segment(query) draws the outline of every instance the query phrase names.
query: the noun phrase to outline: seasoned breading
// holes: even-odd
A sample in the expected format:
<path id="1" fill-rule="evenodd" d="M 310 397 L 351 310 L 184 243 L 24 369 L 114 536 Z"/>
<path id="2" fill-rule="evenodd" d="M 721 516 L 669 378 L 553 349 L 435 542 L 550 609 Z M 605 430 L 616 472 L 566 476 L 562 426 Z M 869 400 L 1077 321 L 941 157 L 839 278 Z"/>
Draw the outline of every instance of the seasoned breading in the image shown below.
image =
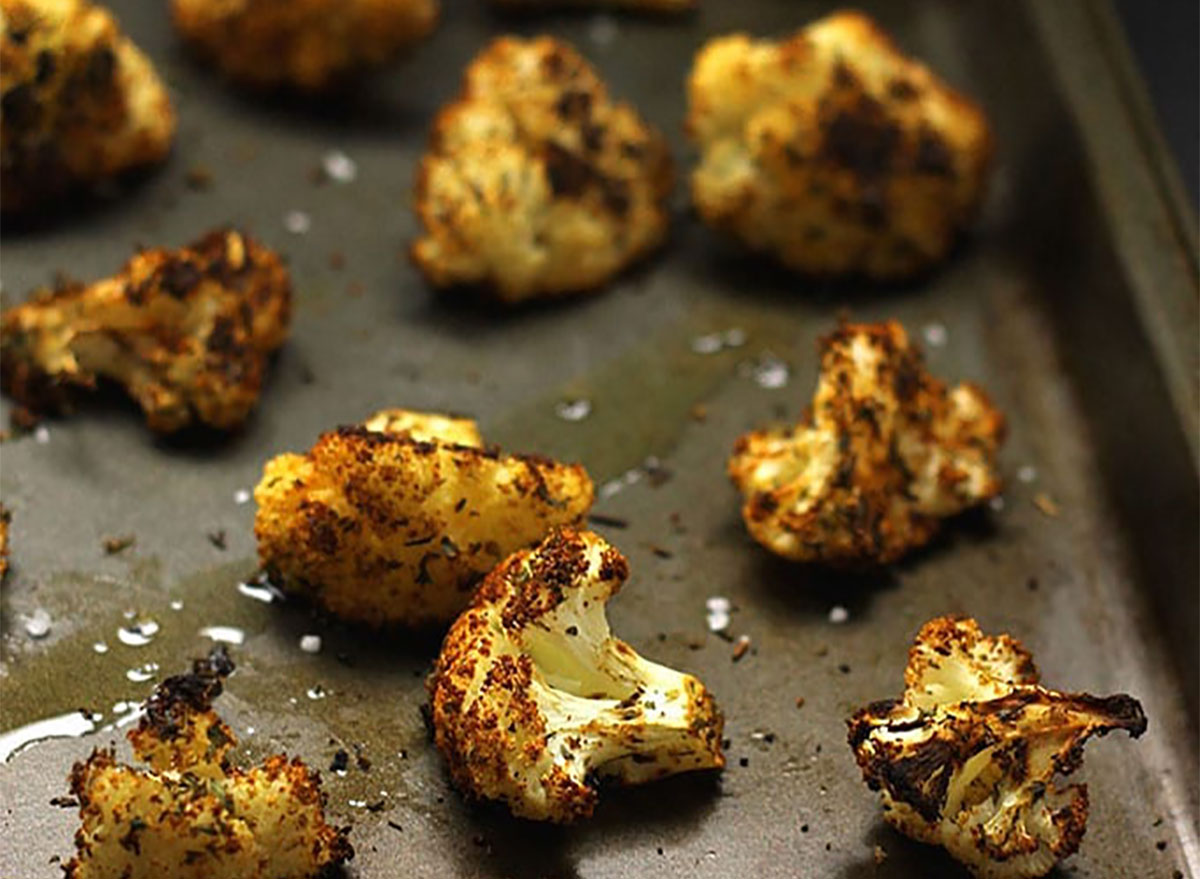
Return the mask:
<path id="1" fill-rule="evenodd" d="M 711 693 L 694 677 L 644 659 L 611 633 L 604 608 L 629 576 L 628 562 L 619 552 L 594 533 L 560 529 L 532 550 L 518 552 L 493 569 L 446 637 L 428 684 L 434 738 L 458 787 L 470 797 L 503 801 L 518 817 L 567 823 L 591 815 L 598 799 L 596 780 L 637 785 L 682 772 L 721 768 L 723 718 Z"/>
<path id="2" fill-rule="evenodd" d="M 795 426 L 748 433 L 739 439 L 727 466 L 730 477 L 744 495 L 743 518 L 753 538 L 772 551 L 793 560 L 849 566 L 891 562 L 932 539 L 944 519 L 995 496 L 1001 488 L 995 457 L 1004 435 L 1004 419 L 980 388 L 966 382 L 951 389 L 925 371 L 921 355 L 897 322 L 871 325 L 845 324 L 821 342 L 821 372 L 810 415 Z"/>
<path id="3" fill-rule="evenodd" d="M 405 48 L 426 38 L 436 26 L 439 12 L 438 0 L 225 0 L 172 0 L 173 21 L 182 37 L 232 79 L 260 89 L 283 86 L 310 91 L 326 89 L 363 70 L 384 65 Z"/>
<path id="4" fill-rule="evenodd" d="M 696 8 L 698 0 L 490 0 L 493 6 L 513 10 L 544 9 L 559 7 L 586 7 L 599 8 L 610 7 L 657 13 L 674 13 L 692 10 Z"/>
<path id="5" fill-rule="evenodd" d="M 902 699 L 875 702 L 849 719 L 849 741 L 868 786 L 881 792 L 885 819 L 903 833 L 925 843 L 941 845 L 980 879 L 1031 879 L 1042 876 L 1077 850 L 1086 828 L 1088 801 L 1086 785 L 1057 786 L 1056 780 L 1079 768 L 1087 739 L 1120 729 L 1137 738 L 1148 724 L 1140 703 L 1128 695 L 1097 697 L 1082 693 L 1063 693 L 1040 686 L 1038 672 L 1028 651 L 1008 635 L 984 636 L 974 620 L 948 617 L 932 620 L 921 629 L 910 652 Z"/>
<path id="6" fill-rule="evenodd" d="M 346 830 L 325 824 L 320 777 L 297 758 L 275 755 L 251 769 L 231 768 L 228 754 L 236 742 L 233 732 L 211 709 L 211 700 L 221 693 L 223 679 L 233 670 L 233 664 L 221 649 L 206 660 L 197 660 L 191 673 L 164 680 L 147 703 L 145 716 L 128 736 L 138 760 L 150 765 L 146 770 L 118 763 L 113 749 L 96 749 L 87 761 L 76 763 L 70 777 L 72 793 L 79 801 L 82 825 L 76 834 L 77 855 L 65 866 L 67 879 L 304 879 L 354 857 Z"/>
<path id="7" fill-rule="evenodd" d="M 942 260 L 976 213 L 984 191 L 991 147 L 988 120 L 975 104 L 936 78 L 924 65 L 901 54 L 887 34 L 862 13 L 841 12 L 811 24 L 783 42 L 755 40 L 743 34 L 721 37 L 705 45 L 697 56 L 688 83 L 688 132 L 703 152 L 691 181 L 694 204 L 706 223 L 731 234 L 752 250 L 768 253 L 793 270 L 815 276 L 860 275 L 882 280 L 909 277 Z"/>
<path id="8" fill-rule="evenodd" d="M 161 161 L 169 152 L 175 128 L 175 116 L 167 92 L 148 58 L 123 35 L 109 11 L 86 0 L 0 0 L 0 206 L 5 212 L 38 209 L 75 186 L 95 182 L 131 168 Z"/>
<path id="9" fill-rule="evenodd" d="M 119 383 L 140 404 L 153 431 L 172 432 L 195 422 L 228 430 L 243 422 L 257 402 L 268 357 L 287 337 L 292 286 L 278 255 L 236 230 L 211 232 L 193 244 L 177 250 L 153 249 L 139 252 L 114 276 L 90 284 L 66 283 L 51 291 L 43 291 L 0 316 L 0 361 L 4 389 L 20 403 L 34 409 L 51 410 L 69 407 L 73 390 L 93 388 L 100 377 Z"/>
<path id="10" fill-rule="evenodd" d="M 258 506 L 255 527 L 261 566 L 285 588 L 305 594 L 340 617 L 377 626 L 395 624 L 416 627 L 447 624 L 466 606 L 476 581 L 509 553 L 536 542 L 554 526 L 580 523 L 593 502 L 594 488 L 584 468 L 538 457 L 509 455 L 483 448 L 473 421 L 392 409 L 374 416 L 361 427 L 345 427 L 323 434 L 307 455 L 283 454 L 268 462 L 254 495 Z"/>
<path id="11" fill-rule="evenodd" d="M 674 174 L 664 138 L 645 123 L 630 105 L 612 101 L 595 71 L 571 46 L 545 35 L 529 41 L 507 37 L 495 40 L 467 68 L 460 97 L 440 112 L 418 176 L 416 208 L 426 233 L 412 245 L 413 260 L 435 286 L 481 285 L 506 302 L 568 294 L 596 288 L 663 242 L 669 224 L 667 201 Z"/>

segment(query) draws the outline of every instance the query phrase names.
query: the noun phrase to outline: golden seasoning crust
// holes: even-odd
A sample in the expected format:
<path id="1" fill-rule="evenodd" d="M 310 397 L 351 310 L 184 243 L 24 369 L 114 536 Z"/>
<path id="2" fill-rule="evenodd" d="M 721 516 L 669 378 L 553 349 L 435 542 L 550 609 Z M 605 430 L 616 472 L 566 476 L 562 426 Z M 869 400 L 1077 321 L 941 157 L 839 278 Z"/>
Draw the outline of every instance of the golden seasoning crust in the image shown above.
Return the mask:
<path id="1" fill-rule="evenodd" d="M 895 321 L 871 325 L 846 324 L 821 342 L 821 372 L 810 415 L 793 427 L 752 432 L 739 438 L 727 466 L 730 477 L 745 497 L 742 515 L 751 536 L 770 550 L 792 560 L 847 566 L 890 563 L 931 540 L 942 520 L 995 496 L 1002 489 L 995 458 L 1004 436 L 1004 419 L 982 390 L 968 383 L 949 388 L 926 372 L 919 349 L 910 343 L 902 327 Z"/>
<path id="2" fill-rule="evenodd" d="M 518 817 L 567 823 L 591 815 L 598 799 L 594 779 L 603 777 L 624 784 L 639 784 L 679 772 L 723 767 L 721 736 L 724 720 L 712 696 L 697 679 L 647 661 L 610 633 L 603 608 L 629 575 L 625 558 L 595 534 L 560 528 L 532 550 L 515 553 L 488 574 L 469 607 L 450 628 L 428 683 L 434 739 L 458 788 L 469 797 L 502 801 Z"/>
<path id="3" fill-rule="evenodd" d="M 149 60 L 122 33 L 108 10 L 84 0 L 0 0 L 0 206 L 5 212 L 26 211 L 43 207 L 75 186 L 99 181 L 131 168 L 161 161 L 169 152 L 176 121 L 167 92 Z"/>
<path id="4" fill-rule="evenodd" d="M 909 278 L 941 261 L 976 214 L 984 192 L 991 147 L 989 124 L 980 108 L 936 78 L 924 65 L 903 55 L 875 22 L 860 13 L 840 12 L 820 20 L 778 43 L 738 34 L 713 39 L 698 52 L 688 83 L 688 131 L 703 153 L 691 181 L 694 204 L 705 222 L 800 273 L 818 276 L 860 275 L 878 279 Z"/>
<path id="5" fill-rule="evenodd" d="M 151 764 L 146 770 L 117 763 L 114 750 L 94 750 L 89 759 L 75 764 L 70 776 L 71 792 L 79 801 L 82 824 L 75 836 L 77 855 L 64 867 L 68 879 L 225 879 L 305 879 L 354 857 L 346 830 L 326 825 L 319 776 L 299 760 L 276 754 L 249 770 L 229 766 L 228 752 L 236 742 L 231 731 L 210 708 L 233 664 L 221 649 L 206 660 L 197 660 L 191 674 L 172 677 L 157 688 L 138 727 L 128 734 L 138 760 Z"/>
<path id="6" fill-rule="evenodd" d="M 413 260 L 431 283 L 439 287 L 479 284 L 506 302 L 574 293 L 598 287 L 663 243 L 669 223 L 667 201 L 673 182 L 672 164 L 664 138 L 647 125 L 630 105 L 610 100 L 606 87 L 586 60 L 566 43 L 544 36 L 526 40 L 502 36 L 489 45 L 467 68 L 460 96 L 439 113 L 417 180 L 417 211 L 425 232 L 412 246 Z"/>
<path id="7" fill-rule="evenodd" d="M 259 88 L 285 86 L 308 91 L 324 90 L 363 70 L 384 65 L 405 48 L 426 38 L 436 25 L 440 11 L 436 0 L 201 0 L 172 0 L 173 21 L 179 34 L 231 79 Z"/>
<path id="8" fill-rule="evenodd" d="M 179 250 L 151 249 L 136 254 L 115 276 L 90 284 L 68 283 L 52 291 L 41 291 L 25 304 L 6 310 L 0 318 L 0 339 L 4 390 L 23 405 L 44 411 L 68 408 L 75 390 L 93 388 L 101 377 L 119 383 L 140 404 L 153 431 L 170 432 L 197 423 L 228 430 L 242 423 L 257 403 L 269 354 L 282 344 L 288 332 L 291 298 L 290 276 L 277 255 L 237 230 L 213 231 L 198 241 Z"/>
<path id="9" fill-rule="evenodd" d="M 254 496 L 258 505 L 255 527 L 261 565 L 285 588 L 306 594 L 339 617 L 373 625 L 442 626 L 463 610 L 478 579 L 511 552 L 534 543 L 556 526 L 580 523 L 595 497 L 592 483 L 584 468 L 534 456 L 508 455 L 484 447 L 473 421 L 390 409 L 369 419 L 366 427 L 344 427 L 322 435 L 306 455 L 284 454 L 268 462 Z"/>
<path id="10" fill-rule="evenodd" d="M 1098 697 L 1080 693 L 1061 693 L 1041 686 L 1030 653 L 1009 636 L 984 636 L 974 620 L 944 617 L 924 625 L 910 652 L 902 699 L 876 702 L 849 719 L 849 741 L 869 788 L 881 791 L 885 819 L 902 832 L 921 841 L 942 846 L 981 879 L 1030 879 L 1041 876 L 1078 849 L 1086 828 L 1088 801 L 1085 785 L 1056 786 L 1055 778 L 1070 775 L 1081 765 L 1084 745 L 1090 737 L 1121 729 L 1136 739 L 1148 725 L 1139 702 L 1126 695 Z"/>

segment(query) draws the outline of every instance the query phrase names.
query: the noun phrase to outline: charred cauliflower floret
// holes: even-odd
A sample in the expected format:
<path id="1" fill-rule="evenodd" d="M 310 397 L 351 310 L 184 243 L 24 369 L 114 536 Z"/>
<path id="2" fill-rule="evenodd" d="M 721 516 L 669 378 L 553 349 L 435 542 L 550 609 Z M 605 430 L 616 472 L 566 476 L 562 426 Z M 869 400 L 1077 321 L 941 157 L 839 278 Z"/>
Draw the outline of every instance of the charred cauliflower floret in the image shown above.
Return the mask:
<path id="1" fill-rule="evenodd" d="M 85 0 L 0 0 L 0 204 L 5 212 L 38 209 L 73 186 L 95 182 L 135 167 L 158 162 L 169 152 L 176 122 L 167 92 L 148 58 L 122 34 L 110 12 Z"/>
<path id="2" fill-rule="evenodd" d="M 692 179 L 693 202 L 703 219 L 755 251 L 769 253 L 792 270 L 815 276 L 860 275 L 882 280 L 912 276 L 943 259 L 981 202 L 990 152 L 988 120 L 978 107 L 937 79 L 924 65 L 901 54 L 884 32 L 863 14 L 842 12 L 814 23 L 781 43 L 735 35 L 714 39 L 697 55 L 688 84 L 688 131 L 703 153 Z"/>
<path id="3" fill-rule="evenodd" d="M 429 36 L 438 20 L 438 0 L 239 0 L 171 0 L 175 27 L 185 40 L 232 79 L 257 88 L 290 87 L 305 91 L 321 91 L 360 71 L 385 64 L 405 48 Z"/>
<path id="4" fill-rule="evenodd" d="M 696 678 L 648 661 L 610 633 L 604 607 L 629 575 L 625 557 L 595 534 L 562 529 L 546 538 L 537 548 L 512 555 L 488 575 L 471 604 L 447 634 L 428 685 L 436 744 L 446 759 L 455 784 L 468 796 L 504 802 L 516 816 L 564 823 L 591 815 L 597 799 L 593 778 L 635 785 L 685 771 L 720 768 L 725 764 L 720 745 L 723 719 L 711 695 Z"/>
<path id="5" fill-rule="evenodd" d="M 873 325 L 844 325 L 821 342 L 821 373 L 810 413 L 798 425 L 749 433 L 739 438 L 728 464 L 729 476 L 745 497 L 742 514 L 750 534 L 766 548 L 791 560 L 853 566 L 889 563 L 930 541 L 944 519 L 991 498 L 1001 489 L 995 458 L 1004 434 L 1004 421 L 982 390 L 966 382 L 951 389 L 925 371 L 921 354 L 896 321 Z"/>
<path id="6" fill-rule="evenodd" d="M 168 433 L 196 423 L 227 430 L 241 424 L 257 402 L 269 354 L 283 343 L 288 331 L 291 293 L 289 276 L 277 254 L 235 230 L 216 231 L 180 250 L 152 249 L 137 253 L 115 276 L 90 284 L 66 283 L 0 315 L 0 360 L 4 390 L 23 405 L 40 411 L 69 408 L 73 389 L 92 389 L 101 378 L 120 383 L 142 408 L 151 429 Z"/>
<path id="7" fill-rule="evenodd" d="M 595 490 L 584 468 L 533 456 L 506 455 L 484 448 L 474 421 L 393 409 L 374 416 L 361 427 L 345 427 L 323 434 L 307 455 L 283 454 L 268 462 L 254 495 L 258 506 L 255 527 L 261 565 L 283 588 L 307 595 L 339 617 L 378 626 L 396 624 L 414 627 L 446 625 L 464 608 L 478 579 L 509 553 L 537 542 L 555 526 L 580 523 L 591 506 Z"/>
<path id="8" fill-rule="evenodd" d="M 69 879 L 306 879 L 354 856 L 345 831 L 325 824 L 319 776 L 299 760 L 276 754 L 252 769 L 232 768 L 228 753 L 236 743 L 232 730 L 211 710 L 211 700 L 221 692 L 223 679 L 234 669 L 223 651 L 195 663 L 192 673 L 169 678 L 156 689 L 138 726 L 128 734 L 137 758 L 148 765 L 146 770 L 117 763 L 114 749 L 96 749 L 88 760 L 76 764 L 70 776 L 72 794 L 79 800 L 82 825 L 76 834 L 77 855 L 65 867 Z"/>
<path id="9" fill-rule="evenodd" d="M 610 100 L 605 86 L 584 58 L 566 43 L 544 36 L 529 40 L 499 38 L 468 66 L 460 98 L 440 112 L 417 180 L 417 212 L 426 232 L 411 248 L 415 263 L 435 286 L 477 285 L 489 288 L 504 302 L 561 295 L 597 288 L 664 240 L 669 222 L 666 200 L 672 186 L 672 165 L 664 139 L 647 125 L 630 105 Z"/>
<path id="10" fill-rule="evenodd" d="M 941 846 L 981 879 L 1029 879 L 1047 874 L 1058 861 L 1076 852 L 1084 833 L 1088 810 L 1087 785 L 1058 786 L 1054 778 L 1069 775 L 1081 765 L 1084 745 L 1090 737 L 1121 729 L 1136 739 L 1148 725 L 1139 702 L 1126 694 L 1105 697 L 1059 692 L 1042 687 L 1030 654 L 1010 636 L 983 636 L 974 620 L 946 617 L 925 624 L 910 651 L 903 698 L 873 703 L 849 720 L 849 741 L 868 785 L 881 793 L 886 821 L 918 841 Z"/>

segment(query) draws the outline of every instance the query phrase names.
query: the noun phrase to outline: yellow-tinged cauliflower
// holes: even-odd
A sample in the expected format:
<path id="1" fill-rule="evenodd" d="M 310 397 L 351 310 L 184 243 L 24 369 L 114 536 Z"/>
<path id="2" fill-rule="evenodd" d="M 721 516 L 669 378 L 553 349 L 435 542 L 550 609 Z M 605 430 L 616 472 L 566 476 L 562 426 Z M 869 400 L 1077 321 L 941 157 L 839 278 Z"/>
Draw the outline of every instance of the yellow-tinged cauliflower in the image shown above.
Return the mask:
<path id="1" fill-rule="evenodd" d="M 36 209 L 75 186 L 95 182 L 131 168 L 158 162 L 169 152 L 176 121 L 167 92 L 148 58 L 122 34 L 108 10 L 84 0 L 0 0 L 0 206 L 6 212 Z"/>
<path id="2" fill-rule="evenodd" d="M 139 252 L 114 276 L 90 284 L 66 283 L 4 312 L 0 319 L 0 362 L 4 389 L 20 403 L 37 410 L 68 408 L 73 390 L 94 388 L 99 378 L 120 383 L 142 408 L 151 429 L 171 432 L 196 423 L 229 430 L 244 421 L 258 400 L 268 355 L 282 344 L 288 332 L 291 296 L 290 278 L 278 255 L 237 230 L 215 231 L 179 250 L 152 249 Z"/>
<path id="3" fill-rule="evenodd" d="M 843 11 L 816 22 L 781 42 L 754 40 L 742 34 L 714 39 L 698 53 L 688 83 L 688 131 L 703 153 L 691 180 L 694 205 L 707 223 L 736 237 L 752 250 L 769 253 L 794 271 L 816 276 L 855 275 L 887 280 L 914 275 L 943 259 L 976 212 L 982 198 L 991 149 L 987 118 L 976 105 L 940 81 L 922 64 L 901 54 L 886 33 L 864 14 Z"/>
<path id="4" fill-rule="evenodd" d="M 283 454 L 268 462 L 254 495 L 258 506 L 255 528 L 261 565 L 285 589 L 306 594 L 341 618 L 378 626 L 396 624 L 414 627 L 448 624 L 466 605 L 478 579 L 511 552 L 537 542 L 555 526 L 580 523 L 594 499 L 594 487 L 584 468 L 535 456 L 509 455 L 484 447 L 474 421 L 392 409 L 375 415 L 362 426 L 345 427 L 323 434 L 307 455 Z"/>
<path id="5" fill-rule="evenodd" d="M 1001 488 L 995 458 L 1004 434 L 1004 418 L 979 387 L 966 383 L 950 388 L 926 372 L 919 349 L 910 343 L 902 327 L 894 321 L 872 325 L 845 324 L 821 342 L 821 374 L 810 413 L 796 426 L 752 432 L 739 438 L 727 466 L 730 477 L 746 499 L 741 514 L 752 537 L 770 550 L 792 560 L 849 566 L 889 563 L 930 541 L 943 519 L 995 496 Z"/>
<path id="6" fill-rule="evenodd" d="M 202 55 L 210 59 L 230 78 L 257 88 L 287 87 L 316 92 L 337 84 L 357 72 L 387 63 L 405 48 L 426 38 L 437 24 L 439 0 L 172 0 L 173 21 L 178 32 Z"/>
<path id="7" fill-rule="evenodd" d="M 596 535 L 564 529 L 551 534 L 536 549 L 516 553 L 490 572 L 470 605 L 449 630 L 428 685 L 436 744 L 446 759 L 455 784 L 468 796 L 503 801 L 516 816 L 564 823 L 591 815 L 598 797 L 593 778 L 635 785 L 684 771 L 718 769 L 725 765 L 720 743 L 724 720 L 710 693 L 697 678 L 648 661 L 610 633 L 604 606 L 628 577 L 627 559 Z"/>
<path id="8" fill-rule="evenodd" d="M 426 233 L 412 245 L 413 260 L 434 286 L 482 285 L 506 302 L 568 294 L 600 286 L 665 240 L 669 219 L 666 201 L 672 187 L 673 169 L 664 138 L 645 123 L 630 105 L 612 101 L 596 72 L 572 47 L 547 35 L 528 40 L 506 37 L 495 40 L 468 66 L 459 98 L 440 112 L 417 180 L 417 211 Z"/>
<path id="9" fill-rule="evenodd" d="M 886 820 L 905 834 L 925 843 L 940 845 L 981 879 L 1030 879 L 1047 874 L 1058 861 L 1076 852 L 1085 831 L 1088 810 L 1087 785 L 1056 786 L 1055 777 L 1069 775 L 1082 764 L 1083 746 L 1090 737 L 1121 729 L 1136 739 L 1148 725 L 1139 702 L 1128 695 L 1099 697 L 1078 693 L 1062 693 L 1042 687 L 1030 654 L 1009 635 L 984 636 L 974 620 L 944 617 L 925 624 L 910 651 L 903 698 L 872 703 L 849 720 L 849 740 L 868 786 L 881 792 Z"/>
<path id="10" fill-rule="evenodd" d="M 227 755 L 237 740 L 210 707 L 234 665 L 221 649 L 207 659 L 195 661 L 192 673 L 166 679 L 148 700 L 144 717 L 128 735 L 137 758 L 150 766 L 146 770 L 117 763 L 114 750 L 95 750 L 87 761 L 76 763 L 70 777 L 72 793 L 79 800 L 82 825 L 76 834 L 77 855 L 65 866 L 67 879 L 306 879 L 354 856 L 345 830 L 325 824 L 319 776 L 299 760 L 277 755 L 250 769 L 231 768 Z"/>

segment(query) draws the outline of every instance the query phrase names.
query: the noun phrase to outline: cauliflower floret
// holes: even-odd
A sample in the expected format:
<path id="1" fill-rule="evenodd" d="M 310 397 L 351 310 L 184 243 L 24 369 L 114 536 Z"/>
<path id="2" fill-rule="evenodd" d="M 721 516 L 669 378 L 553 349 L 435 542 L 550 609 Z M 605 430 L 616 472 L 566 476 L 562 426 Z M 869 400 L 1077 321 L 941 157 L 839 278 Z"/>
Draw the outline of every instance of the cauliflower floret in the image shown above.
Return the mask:
<path id="1" fill-rule="evenodd" d="M 1047 874 L 1058 861 L 1076 852 L 1085 831 L 1088 807 L 1087 785 L 1056 786 L 1054 777 L 1069 775 L 1081 765 L 1084 743 L 1092 736 L 1120 729 L 1137 738 L 1148 725 L 1139 702 L 1126 694 L 1102 697 L 1053 691 L 1038 685 L 1038 674 L 1029 653 L 1010 636 L 984 636 L 974 620 L 944 617 L 925 624 L 909 654 L 903 699 L 877 702 L 858 712 L 848 722 L 850 743 L 868 785 L 881 793 L 886 821 L 916 840 L 941 846 L 981 879 L 1030 879 Z"/>
<path id="2" fill-rule="evenodd" d="M 158 162 L 168 154 L 175 129 L 175 117 L 167 92 L 148 58 L 122 34 L 110 12 L 85 0 L 0 0 L 0 204 L 5 212 L 37 209 L 76 185 L 94 182 L 134 167 Z"/>
<path id="3" fill-rule="evenodd" d="M 484 446 L 473 421 L 399 410 L 378 413 L 360 427 L 345 427 L 323 434 L 307 455 L 285 454 L 268 461 L 254 495 L 258 506 L 255 528 L 261 565 L 284 588 L 305 594 L 339 617 L 373 625 L 431 626 L 448 624 L 466 605 L 478 579 L 511 552 L 535 543 L 555 526 L 578 524 L 586 516 L 594 497 L 594 487 L 584 468 L 534 456 L 505 455 Z"/>
<path id="4" fill-rule="evenodd" d="M 291 294 L 290 278 L 278 255 L 235 230 L 216 231 L 180 250 L 153 249 L 139 252 L 114 276 L 91 284 L 67 283 L 52 291 L 46 291 L 0 315 L 0 341 L 4 389 L 23 405 L 37 409 L 68 408 L 73 389 L 94 387 L 99 377 L 117 382 L 140 404 L 153 431 L 175 431 L 195 422 L 226 430 L 241 424 L 257 402 L 269 354 L 283 343 L 288 331 Z"/>
<path id="5" fill-rule="evenodd" d="M 629 575 L 625 557 L 595 534 L 562 529 L 547 537 L 537 548 L 512 555 L 488 575 L 471 604 L 448 632 L 428 684 L 436 744 L 446 759 L 455 784 L 468 796 L 504 801 L 516 816 L 563 823 L 591 815 L 597 798 L 592 778 L 635 785 L 680 772 L 724 767 L 721 738 L 723 719 L 709 691 L 695 678 L 644 659 L 610 633 L 604 607 Z"/>
<path id="6" fill-rule="evenodd" d="M 995 458 L 1004 434 L 1004 421 L 982 390 L 966 382 L 951 389 L 925 371 L 920 353 L 896 321 L 872 325 L 845 324 L 821 342 L 821 374 L 810 414 L 796 426 L 749 433 L 739 438 L 728 464 L 729 476 L 744 495 L 743 518 L 753 538 L 776 554 L 795 560 L 852 566 L 889 563 L 931 540 L 943 519 L 995 496 L 1001 488 Z"/>
<path id="7" fill-rule="evenodd" d="M 703 153 L 691 180 L 694 203 L 709 225 L 734 235 L 752 250 L 770 253 L 793 271 L 820 276 L 855 274 L 884 280 L 911 276 L 943 259 L 981 202 L 991 147 L 987 118 L 978 107 L 937 79 L 924 65 L 901 54 L 886 33 L 861 13 L 841 12 L 812 24 L 783 42 L 754 40 L 743 34 L 716 38 L 700 50 L 690 75 L 688 131 Z"/>
<path id="8" fill-rule="evenodd" d="M 286 86 L 309 91 L 321 91 L 364 69 L 383 65 L 405 48 L 426 38 L 432 31 L 440 14 L 437 0 L 239 0 L 171 0 L 175 28 L 200 54 L 211 59 L 228 77 L 256 88 Z"/>
<path id="9" fill-rule="evenodd" d="M 128 735 L 138 759 L 150 765 L 146 770 L 117 763 L 114 749 L 95 750 L 87 761 L 76 763 L 70 777 L 72 793 L 79 800 L 82 825 L 76 834 L 77 855 L 64 868 L 69 879 L 304 879 L 354 857 L 346 830 L 326 825 L 319 776 L 299 760 L 276 754 L 248 771 L 230 767 L 228 757 L 236 737 L 210 708 L 233 664 L 221 649 L 206 660 L 196 660 L 192 673 L 166 679 L 148 700 L 144 717 Z"/>
<path id="10" fill-rule="evenodd" d="M 413 260 L 434 286 L 484 285 L 505 302 L 584 291 L 601 285 L 664 241 L 669 220 L 666 202 L 674 174 L 665 142 L 628 104 L 611 102 L 605 86 L 584 58 L 564 42 L 545 36 L 529 40 L 499 38 L 468 66 L 459 98 L 440 112 L 417 180 L 417 210 L 426 234 L 412 245 Z"/>

